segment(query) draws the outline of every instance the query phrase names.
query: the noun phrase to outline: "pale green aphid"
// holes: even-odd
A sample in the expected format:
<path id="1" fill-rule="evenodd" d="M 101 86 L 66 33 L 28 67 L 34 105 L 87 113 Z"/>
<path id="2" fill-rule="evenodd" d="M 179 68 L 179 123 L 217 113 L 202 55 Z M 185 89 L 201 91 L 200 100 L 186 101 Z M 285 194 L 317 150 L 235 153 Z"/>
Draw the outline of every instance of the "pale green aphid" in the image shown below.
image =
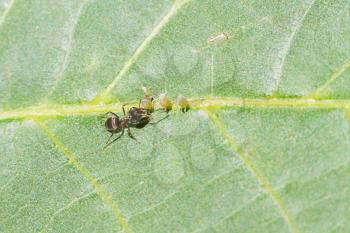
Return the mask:
<path id="1" fill-rule="evenodd" d="M 147 110 L 150 114 L 151 113 L 154 111 L 154 105 L 153 100 L 154 100 L 152 92 L 149 91 L 146 87 L 142 87 L 142 89 L 144 93 L 144 98 L 140 100 L 140 106 Z"/>
<path id="2" fill-rule="evenodd" d="M 176 101 L 180 108 L 182 112 L 187 112 L 190 108 L 190 104 L 188 100 L 184 97 L 181 95 L 180 95 L 177 97 L 177 101 Z"/>
<path id="3" fill-rule="evenodd" d="M 159 95 L 159 104 L 160 104 L 162 108 L 164 108 L 165 111 L 168 112 L 172 110 L 172 103 L 168 97 L 163 93 Z"/>

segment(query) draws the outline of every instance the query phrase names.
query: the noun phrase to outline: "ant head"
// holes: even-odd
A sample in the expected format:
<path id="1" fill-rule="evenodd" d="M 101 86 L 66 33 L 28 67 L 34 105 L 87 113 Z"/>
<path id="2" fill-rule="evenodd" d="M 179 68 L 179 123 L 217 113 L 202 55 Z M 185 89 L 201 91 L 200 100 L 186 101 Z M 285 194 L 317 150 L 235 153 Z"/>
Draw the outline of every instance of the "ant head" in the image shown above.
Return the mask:
<path id="1" fill-rule="evenodd" d="M 118 116 L 112 116 L 108 118 L 107 119 L 105 123 L 105 126 L 107 130 L 108 131 L 112 133 L 115 133 L 121 130 L 121 122 Z"/>

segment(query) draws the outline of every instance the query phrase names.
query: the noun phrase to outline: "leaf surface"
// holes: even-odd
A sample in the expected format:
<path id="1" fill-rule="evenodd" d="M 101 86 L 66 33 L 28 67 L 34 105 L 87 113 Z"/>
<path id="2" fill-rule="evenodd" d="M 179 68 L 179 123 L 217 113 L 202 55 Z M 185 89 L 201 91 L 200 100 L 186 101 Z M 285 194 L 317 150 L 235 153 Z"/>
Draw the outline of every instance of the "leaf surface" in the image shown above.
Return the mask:
<path id="1" fill-rule="evenodd" d="M 350 3 L 344 0 L 328 2 L 311 0 L 297 1 L 198 1 L 194 0 L 158 1 L 64 0 L 60 1 L 26 0 L 0 0 L 0 232 L 294 232 L 349 232 L 349 216 L 350 140 L 349 135 L 350 81 Z M 131 129 L 138 143 L 125 136 L 106 149 L 101 150 L 109 135 L 104 128 L 104 112 L 113 111 L 122 116 L 121 106 L 125 103 L 136 104 L 142 95 L 141 86 L 149 87 L 156 94 L 165 93 L 173 100 L 180 94 L 190 99 L 191 110 L 184 115 L 175 107 L 168 119 L 141 129 Z M 227 32 L 229 38 L 208 44 L 208 38 Z M 160 119 L 164 114 L 154 113 L 154 119 Z"/>

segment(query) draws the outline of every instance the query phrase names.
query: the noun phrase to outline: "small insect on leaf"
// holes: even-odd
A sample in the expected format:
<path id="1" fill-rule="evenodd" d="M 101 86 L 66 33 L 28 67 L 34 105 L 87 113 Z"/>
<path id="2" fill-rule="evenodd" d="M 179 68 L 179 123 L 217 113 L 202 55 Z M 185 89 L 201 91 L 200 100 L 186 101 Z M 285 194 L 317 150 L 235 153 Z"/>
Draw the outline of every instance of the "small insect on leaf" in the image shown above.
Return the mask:
<path id="1" fill-rule="evenodd" d="M 188 100 L 184 97 L 181 95 L 180 94 L 177 98 L 177 103 L 179 106 L 182 112 L 186 112 L 190 109 L 190 105 Z"/>
<path id="2" fill-rule="evenodd" d="M 144 94 L 144 98 L 149 99 L 153 101 L 153 93 L 145 87 L 143 85 L 142 89 Z"/>
<path id="3" fill-rule="evenodd" d="M 165 111 L 168 112 L 172 110 L 172 103 L 168 97 L 164 94 L 160 94 L 159 97 L 159 102 L 162 108 L 164 108 Z"/>
<path id="4" fill-rule="evenodd" d="M 153 100 L 154 100 L 152 92 L 149 91 L 146 87 L 142 87 L 143 93 L 144 93 L 144 97 L 140 102 L 140 107 L 144 108 L 148 113 L 152 113 L 154 110 L 154 105 Z"/>
<path id="5" fill-rule="evenodd" d="M 136 128 L 140 129 L 144 127 L 151 122 L 151 115 L 143 108 L 137 107 L 133 107 L 126 111 L 125 108 L 125 103 L 122 108 L 124 115 L 123 117 L 119 117 L 116 113 L 111 112 L 107 112 L 110 116 L 106 119 L 105 124 L 106 130 L 111 134 L 108 139 L 106 143 L 102 148 L 105 149 L 124 135 L 124 131 L 127 130 L 128 135 L 132 140 L 138 141 L 131 132 L 130 128 Z M 116 134 L 119 135 L 111 141 L 112 137 Z"/>
<path id="6" fill-rule="evenodd" d="M 147 98 L 143 98 L 145 99 L 142 99 L 140 103 L 140 107 L 141 107 L 147 111 L 149 113 L 155 112 L 154 111 L 154 105 L 153 101 Z"/>
<path id="7" fill-rule="evenodd" d="M 229 34 L 227 32 L 223 32 L 215 36 L 211 37 L 208 39 L 208 43 L 211 44 L 226 40 L 230 39 L 229 38 Z"/>

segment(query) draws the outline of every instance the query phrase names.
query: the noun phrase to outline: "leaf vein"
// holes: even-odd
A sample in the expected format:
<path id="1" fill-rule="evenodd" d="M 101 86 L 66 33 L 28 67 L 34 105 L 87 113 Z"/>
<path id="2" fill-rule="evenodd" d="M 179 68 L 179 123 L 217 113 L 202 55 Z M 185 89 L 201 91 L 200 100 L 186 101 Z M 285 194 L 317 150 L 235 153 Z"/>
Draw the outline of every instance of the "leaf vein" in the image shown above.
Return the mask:
<path id="1" fill-rule="evenodd" d="M 64 211 L 68 210 L 76 204 L 96 193 L 93 191 L 81 196 L 82 197 L 75 198 L 70 202 L 64 206 L 53 213 L 50 218 L 47 222 L 47 224 L 38 232 L 40 233 L 47 232 L 48 227 L 53 223 L 57 215 L 58 215 Z"/>
<path id="2" fill-rule="evenodd" d="M 314 91 L 309 94 L 309 97 L 315 97 L 313 98 L 319 97 L 320 94 L 328 87 L 333 83 L 345 72 L 350 68 L 350 59 L 346 61 L 338 71 L 334 72 L 328 80 Z"/>
<path id="3" fill-rule="evenodd" d="M 218 221 L 211 224 L 204 228 L 200 228 L 192 232 L 193 233 L 200 232 L 204 232 L 208 229 L 210 228 L 214 228 L 219 225 L 230 219 L 242 211 L 247 207 L 253 204 L 254 203 L 261 197 L 266 194 L 263 192 L 254 196 L 237 208 L 236 208 L 232 211 L 226 216 L 222 219 Z"/>
<path id="4" fill-rule="evenodd" d="M 37 124 L 43 131 L 51 141 L 61 152 L 69 161 L 86 179 L 100 197 L 105 204 L 109 206 L 115 217 L 118 222 L 126 233 L 132 232 L 124 217 L 116 205 L 112 200 L 105 190 L 101 184 L 99 184 L 95 177 L 92 176 L 87 168 L 82 165 L 74 156 L 56 137 L 40 120 L 34 120 Z"/>
<path id="5" fill-rule="evenodd" d="M 0 27 L 2 26 L 8 14 L 12 8 L 14 4 L 15 0 L 11 0 L 8 6 L 2 15 L 1 14 L 0 21 Z"/>
<path id="6" fill-rule="evenodd" d="M 61 78 L 62 78 L 63 74 L 65 71 L 67 67 L 68 63 L 70 59 L 70 55 L 74 41 L 73 37 L 74 37 L 75 32 L 77 24 L 85 6 L 87 5 L 88 0 L 85 0 L 78 9 L 78 12 L 76 16 L 71 30 L 68 36 L 68 45 L 65 51 L 62 63 L 57 74 L 55 78 L 55 80 L 50 92 L 42 99 L 44 99 L 48 98 L 54 91 L 56 86 Z"/>
<path id="7" fill-rule="evenodd" d="M 122 68 L 117 75 L 105 90 L 103 90 L 101 94 L 97 95 L 92 101 L 93 103 L 98 102 L 103 102 L 107 96 L 108 96 L 112 89 L 116 86 L 119 81 L 129 70 L 132 66 L 138 59 L 142 53 L 148 46 L 150 43 L 160 32 L 168 23 L 173 16 L 177 13 L 179 9 L 181 9 L 184 5 L 193 0 L 177 0 L 170 9 L 169 11 L 152 31 L 145 39 L 135 51 L 131 56 L 124 64 Z"/>
<path id="8" fill-rule="evenodd" d="M 190 104 L 193 109 L 199 109 L 205 107 L 218 107 L 216 108 L 231 107 L 258 108 L 282 108 L 309 109 L 313 108 L 328 109 L 346 109 L 350 108 L 350 100 L 332 99 L 326 99 L 322 100 L 294 98 L 286 99 L 281 98 L 267 99 L 256 99 L 228 97 L 209 97 L 211 98 L 190 99 Z M 43 119 L 51 117 L 86 115 L 96 115 L 110 111 L 115 111 L 122 108 L 123 103 L 114 103 L 112 104 L 95 104 L 59 105 L 38 105 L 26 108 L 20 108 L 13 110 L 2 112 L 0 112 L 0 121 L 9 120 L 18 120 L 29 119 L 35 117 L 39 117 Z M 133 104 L 137 105 L 136 100 Z"/>
<path id="9" fill-rule="evenodd" d="M 283 202 L 276 190 L 268 179 L 261 172 L 254 164 L 251 160 L 249 155 L 242 150 L 242 149 L 234 140 L 228 133 L 225 129 L 223 125 L 216 115 L 208 109 L 204 109 L 213 123 L 217 128 L 223 137 L 228 143 L 232 150 L 238 155 L 241 160 L 257 179 L 261 186 L 272 199 L 279 210 L 281 215 L 288 226 L 293 233 L 298 233 L 300 232 L 291 214 Z"/>
<path id="10" fill-rule="evenodd" d="M 302 16 L 297 22 L 295 26 L 292 25 L 292 31 L 285 46 L 282 49 L 282 58 L 280 63 L 274 75 L 275 84 L 274 91 L 275 92 L 277 92 L 279 87 L 281 78 L 282 76 L 286 58 L 288 55 L 290 51 L 290 49 L 293 43 L 294 39 L 296 35 L 300 29 L 306 17 L 310 11 L 312 7 L 313 7 L 316 0 L 312 0 L 310 4 Z"/>

